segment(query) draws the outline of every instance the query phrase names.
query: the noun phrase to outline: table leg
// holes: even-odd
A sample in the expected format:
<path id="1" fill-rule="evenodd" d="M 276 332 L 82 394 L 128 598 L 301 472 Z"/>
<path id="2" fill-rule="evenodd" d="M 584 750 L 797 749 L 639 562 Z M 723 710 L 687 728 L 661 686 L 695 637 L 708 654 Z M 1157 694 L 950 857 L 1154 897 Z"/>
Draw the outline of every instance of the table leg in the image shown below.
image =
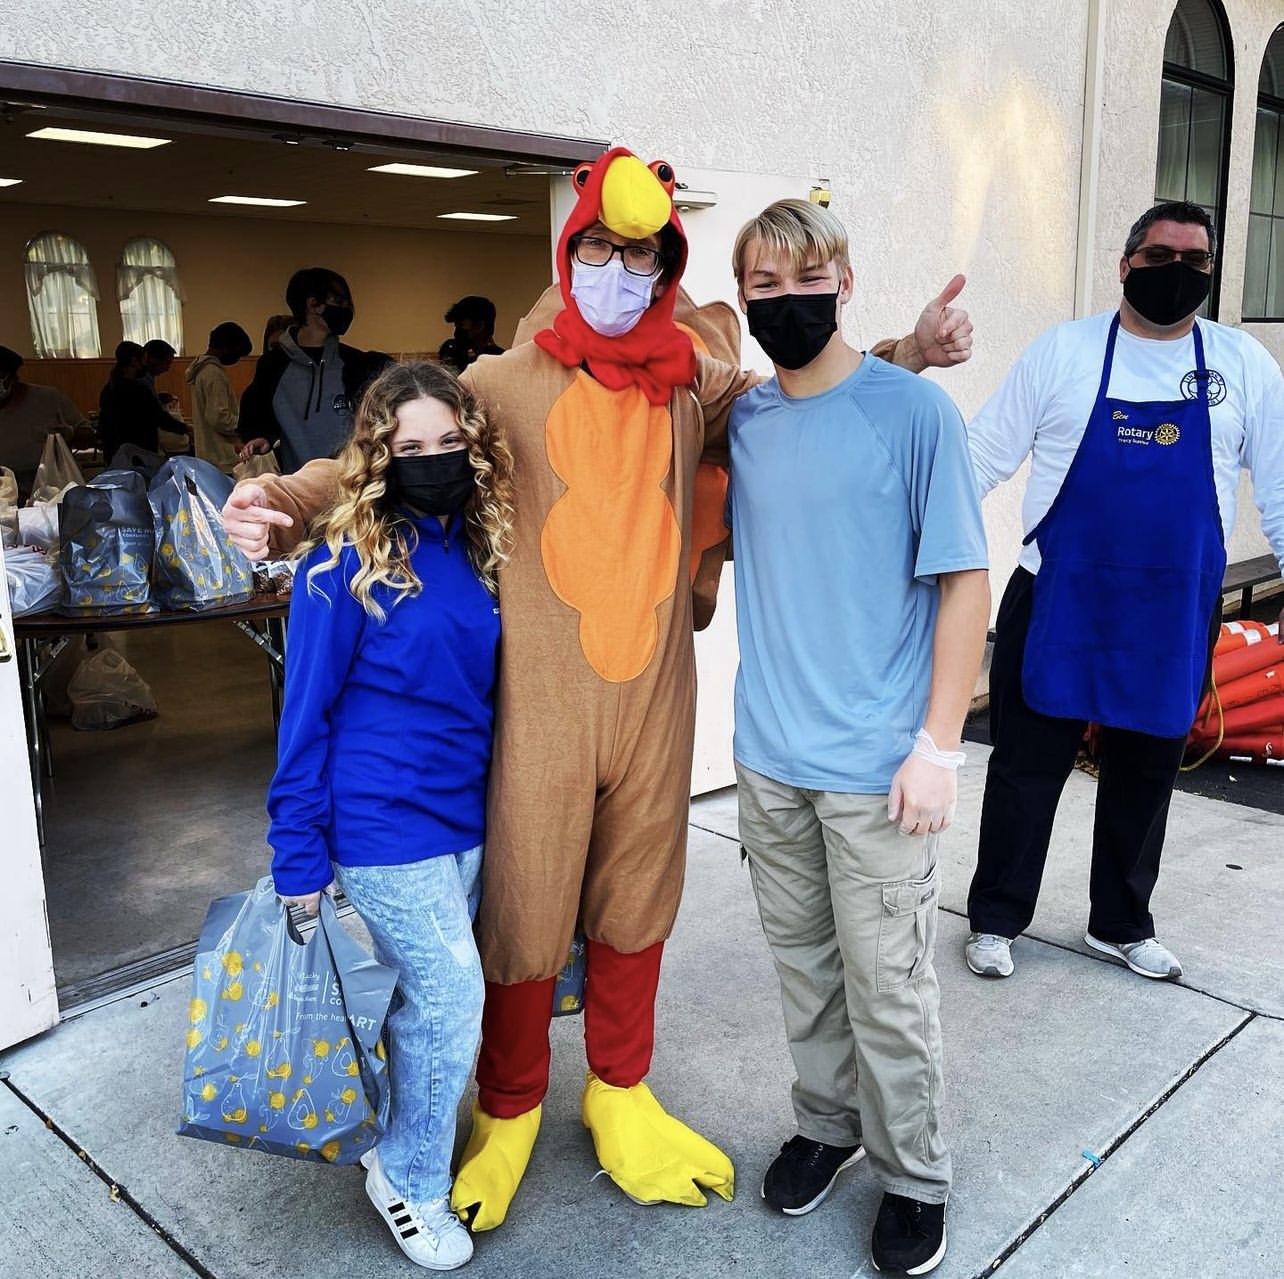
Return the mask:
<path id="1" fill-rule="evenodd" d="M 37 641 L 32 638 L 21 638 L 18 643 L 20 689 L 23 705 L 38 838 L 41 851 L 45 846 L 45 825 L 43 808 L 44 752 L 37 680 Z"/>

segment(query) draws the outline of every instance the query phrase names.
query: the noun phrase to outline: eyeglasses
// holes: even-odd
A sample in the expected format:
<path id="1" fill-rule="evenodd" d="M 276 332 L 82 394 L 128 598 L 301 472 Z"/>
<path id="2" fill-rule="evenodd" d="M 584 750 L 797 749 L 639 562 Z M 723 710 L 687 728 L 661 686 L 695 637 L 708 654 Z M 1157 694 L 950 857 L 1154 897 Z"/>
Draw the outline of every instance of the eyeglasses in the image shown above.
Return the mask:
<path id="1" fill-rule="evenodd" d="M 649 277 L 658 273 L 662 263 L 661 254 L 656 250 L 637 244 L 618 245 L 601 238 L 589 236 L 576 236 L 571 239 L 570 246 L 575 260 L 585 265 L 599 267 L 607 265 L 615 254 L 619 254 L 625 271 L 636 276 Z"/>
<path id="2" fill-rule="evenodd" d="M 1166 265 L 1178 260 L 1200 271 L 1209 271 L 1215 258 L 1212 253 L 1202 250 L 1177 250 L 1165 245 L 1149 245 L 1137 250 L 1133 256 L 1141 256 L 1146 266 L 1156 267 Z"/>

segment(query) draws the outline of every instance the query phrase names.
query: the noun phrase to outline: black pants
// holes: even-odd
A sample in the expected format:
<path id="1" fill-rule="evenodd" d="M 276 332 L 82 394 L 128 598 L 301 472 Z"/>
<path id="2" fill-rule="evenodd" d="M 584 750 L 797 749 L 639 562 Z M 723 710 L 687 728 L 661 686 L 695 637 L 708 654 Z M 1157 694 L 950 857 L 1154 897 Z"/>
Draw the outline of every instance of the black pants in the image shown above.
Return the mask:
<path id="1" fill-rule="evenodd" d="M 990 680 L 990 722 L 993 747 L 985 786 L 977 866 L 967 901 L 971 928 L 1013 939 L 1028 927 L 1034 914 L 1057 806 L 1083 736 L 1086 721 L 1045 716 L 1027 706 L 1022 689 L 1022 664 L 1032 608 L 1034 576 L 1018 566 L 1000 602 Z M 1157 880 L 1171 794 L 1185 747 L 1185 738 L 1163 738 L 1103 726 L 1099 741 L 1099 771 L 1092 855 L 1088 930 L 1100 939 L 1120 944 L 1143 940 L 1155 934 L 1148 903 Z"/>

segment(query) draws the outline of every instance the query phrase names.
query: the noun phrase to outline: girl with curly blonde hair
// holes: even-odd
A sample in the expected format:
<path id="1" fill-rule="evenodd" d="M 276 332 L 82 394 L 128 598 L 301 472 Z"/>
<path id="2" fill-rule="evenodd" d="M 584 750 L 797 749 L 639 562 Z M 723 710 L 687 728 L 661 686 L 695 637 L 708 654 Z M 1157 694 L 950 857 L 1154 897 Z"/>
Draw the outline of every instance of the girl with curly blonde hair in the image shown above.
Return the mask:
<path id="1" fill-rule="evenodd" d="M 471 926 L 478 902 L 500 624 L 495 575 L 508 554 L 512 525 L 512 456 L 502 439 L 455 376 L 435 365 L 413 363 L 388 366 L 362 395 L 352 436 L 339 457 L 339 495 L 305 547 L 291 604 L 286 694 L 279 734 L 278 767 L 268 795 L 273 878 L 280 897 L 315 912 L 321 891 L 334 881 L 362 915 L 380 961 L 398 969 L 398 999 L 387 1023 L 392 1087 L 391 1122 L 367 1169 L 366 1192 L 408 1258 L 429 1269 L 455 1269 L 471 1257 L 471 1238 L 449 1208 L 456 1109 L 468 1081 L 480 1034 L 483 980 Z"/>

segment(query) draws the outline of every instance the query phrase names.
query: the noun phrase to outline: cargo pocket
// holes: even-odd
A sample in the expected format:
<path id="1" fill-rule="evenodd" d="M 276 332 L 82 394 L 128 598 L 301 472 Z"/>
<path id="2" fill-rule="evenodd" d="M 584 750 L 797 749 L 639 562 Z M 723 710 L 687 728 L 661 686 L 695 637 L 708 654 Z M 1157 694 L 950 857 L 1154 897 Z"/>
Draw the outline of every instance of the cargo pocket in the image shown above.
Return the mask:
<path id="1" fill-rule="evenodd" d="M 916 980 L 923 974 L 934 950 L 937 921 L 936 907 L 939 894 L 939 873 L 935 866 L 926 878 L 884 884 L 882 888 L 883 908 L 880 920 L 877 959 L 877 989 L 881 992 L 896 990 Z"/>

